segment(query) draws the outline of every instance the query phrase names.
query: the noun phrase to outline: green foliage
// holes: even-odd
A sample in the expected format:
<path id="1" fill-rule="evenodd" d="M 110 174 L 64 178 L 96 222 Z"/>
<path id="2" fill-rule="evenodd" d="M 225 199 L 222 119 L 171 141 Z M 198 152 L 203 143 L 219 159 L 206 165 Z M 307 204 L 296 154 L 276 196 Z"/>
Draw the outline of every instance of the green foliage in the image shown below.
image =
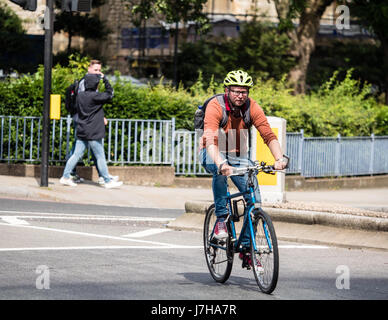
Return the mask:
<path id="1" fill-rule="evenodd" d="M 284 73 L 288 72 L 294 64 L 294 59 L 288 55 L 290 41 L 285 34 L 279 34 L 275 28 L 269 24 L 260 22 L 254 19 L 244 24 L 238 38 L 234 39 L 222 38 L 224 39 L 202 40 L 192 43 L 182 44 L 178 59 L 179 68 L 178 73 L 178 78 L 184 85 L 190 87 L 193 83 L 193 79 L 197 78 L 199 70 L 203 73 L 205 79 L 210 79 L 213 74 L 217 82 L 221 82 L 222 80 L 229 71 L 240 68 L 249 72 L 252 76 L 267 79 L 271 78 L 280 79 Z"/>
<path id="2" fill-rule="evenodd" d="M 343 80 L 346 76 L 347 70 L 351 69 L 355 70 L 352 73 L 353 77 L 372 84 L 381 90 L 384 87 L 385 75 L 384 69 L 380 67 L 383 59 L 383 54 L 382 50 L 377 44 L 368 42 L 359 42 L 334 40 L 326 43 L 318 44 L 314 52 L 311 57 L 307 75 L 307 82 L 312 90 L 317 90 L 335 71 L 339 71 L 337 78 Z"/>
<path id="3" fill-rule="evenodd" d="M 337 72 L 315 92 L 308 95 L 292 95 L 286 84 L 285 76 L 278 81 L 272 79 L 264 80 L 259 78 L 255 80 L 255 85 L 250 92 L 250 96 L 258 102 L 264 110 L 267 116 L 275 116 L 285 118 L 287 122 L 287 130 L 292 133 L 304 129 L 306 136 L 335 136 L 339 133 L 343 136 L 364 136 L 373 133 L 377 135 L 388 135 L 388 106 L 377 103 L 370 93 L 371 85 L 361 85 L 359 81 L 354 79 L 350 70 L 343 81 L 337 79 Z M 204 83 L 204 77 L 201 72 L 196 83 L 187 90 L 180 86 L 177 90 L 170 85 L 159 84 L 153 87 L 136 87 L 120 78 L 117 72 L 118 80 L 112 83 L 115 93 L 112 103 L 105 105 L 104 110 L 107 118 L 135 119 L 176 119 L 176 127 L 192 130 L 194 113 L 197 107 L 212 95 L 223 91 L 222 83 L 210 77 L 210 85 Z M 15 79 L 10 79 L 0 82 L 0 115 L 28 116 L 41 116 L 43 107 L 43 65 L 35 74 Z M 67 114 L 64 107 L 64 96 L 66 87 L 75 79 L 80 79 L 86 72 L 88 64 L 88 59 L 74 56 L 70 59 L 70 67 L 54 66 L 52 76 L 52 93 L 62 94 L 62 117 Z"/>
<path id="4" fill-rule="evenodd" d="M 43 90 L 44 68 L 41 64 L 36 73 L 32 75 L 24 75 L 15 79 L 10 79 L 0 82 L 0 115 L 27 116 L 41 116 L 43 112 Z M 88 60 L 79 56 L 71 56 L 69 67 L 63 67 L 57 64 L 52 71 L 52 93 L 61 94 L 62 105 L 61 114 L 67 114 L 64 106 L 65 90 L 75 79 L 80 79 L 86 72 L 88 65 Z"/>
<path id="5" fill-rule="evenodd" d="M 18 61 L 14 56 L 19 54 L 27 48 L 24 37 L 25 31 L 23 30 L 22 23 L 21 19 L 8 7 L 6 3 L 0 1 L 0 49 L 1 47 L 0 56 L 0 68 L 7 72 L 17 67 Z"/>
<path id="6" fill-rule="evenodd" d="M 287 119 L 287 131 L 294 132 L 304 129 L 306 136 L 335 136 L 340 133 L 343 136 L 364 136 L 373 133 L 380 135 L 384 135 L 388 134 L 387 120 L 388 106 L 378 104 L 374 98 L 370 95 L 371 87 L 370 85 L 361 86 L 359 81 L 352 78 L 352 70 L 349 70 L 344 80 L 339 82 L 337 79 L 337 72 L 325 83 L 321 87 L 317 92 L 313 92 L 309 95 L 292 95 L 289 89 L 287 89 L 284 81 L 276 82 L 272 81 L 260 82 L 253 88 L 251 95 L 263 108 L 266 114 L 281 117 Z"/>

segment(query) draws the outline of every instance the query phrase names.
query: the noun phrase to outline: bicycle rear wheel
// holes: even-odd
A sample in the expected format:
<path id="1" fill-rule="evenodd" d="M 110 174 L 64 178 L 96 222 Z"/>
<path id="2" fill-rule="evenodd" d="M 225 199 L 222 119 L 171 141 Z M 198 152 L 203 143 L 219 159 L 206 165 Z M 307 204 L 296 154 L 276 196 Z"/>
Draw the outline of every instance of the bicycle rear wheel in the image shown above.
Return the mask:
<path id="1" fill-rule="evenodd" d="M 213 203 L 208 209 L 206 213 L 204 224 L 203 238 L 204 242 L 204 251 L 207 264 L 209 270 L 211 275 L 215 281 L 222 283 L 228 280 L 231 273 L 233 262 L 233 245 L 231 241 L 230 233 L 230 229 L 229 222 L 227 222 L 229 234 L 228 238 L 224 240 L 218 240 L 213 237 L 213 232 L 216 220 L 216 217 L 214 213 L 215 209 L 215 205 Z"/>
<path id="2" fill-rule="evenodd" d="M 251 241 L 251 254 L 253 267 L 252 268 L 256 281 L 262 292 L 269 294 L 273 292 L 277 284 L 279 268 L 279 259 L 277 239 L 274 227 L 271 219 L 268 214 L 261 209 L 254 209 L 252 221 L 254 229 L 256 233 L 255 239 L 256 251 Z"/>

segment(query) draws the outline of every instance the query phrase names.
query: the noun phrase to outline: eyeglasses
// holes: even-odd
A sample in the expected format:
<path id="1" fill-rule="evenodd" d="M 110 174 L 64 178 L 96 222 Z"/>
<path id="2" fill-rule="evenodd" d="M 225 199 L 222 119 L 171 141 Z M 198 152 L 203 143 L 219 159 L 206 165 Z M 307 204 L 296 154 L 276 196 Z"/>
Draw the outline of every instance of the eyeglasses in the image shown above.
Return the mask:
<path id="1" fill-rule="evenodd" d="M 235 96 L 239 96 L 241 94 L 243 96 L 247 96 L 249 92 L 250 91 L 242 91 L 229 89 L 230 92 Z"/>

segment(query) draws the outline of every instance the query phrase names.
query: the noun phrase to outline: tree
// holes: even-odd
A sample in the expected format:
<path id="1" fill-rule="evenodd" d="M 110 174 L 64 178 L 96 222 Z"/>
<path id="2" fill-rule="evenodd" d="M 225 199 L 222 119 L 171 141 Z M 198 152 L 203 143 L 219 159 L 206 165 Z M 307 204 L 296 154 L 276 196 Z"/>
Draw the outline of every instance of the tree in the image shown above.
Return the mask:
<path id="1" fill-rule="evenodd" d="M 77 12 L 72 12 L 62 11 L 55 16 L 54 27 L 54 32 L 58 32 L 63 31 L 68 34 L 68 40 L 67 53 L 70 54 L 72 45 L 72 40 L 73 36 L 80 36 L 86 39 L 104 39 L 109 31 L 104 22 L 102 22 L 96 14 L 83 13 Z M 103 0 L 93 0 L 92 5 L 93 8 L 96 8 L 104 4 Z M 61 0 L 56 0 L 55 4 L 59 8 L 61 8 Z"/>
<path id="2" fill-rule="evenodd" d="M 178 85 L 177 78 L 177 61 L 179 25 L 180 22 L 186 24 L 190 21 L 195 22 L 198 26 L 198 30 L 206 30 L 208 25 L 208 20 L 205 13 L 203 13 L 203 7 L 207 0 L 142 0 L 138 1 L 134 0 L 128 0 L 132 5 L 132 22 L 136 25 L 140 26 L 142 21 L 153 17 L 160 13 L 164 18 L 166 23 L 175 25 L 173 32 L 175 36 L 174 57 L 174 82 L 176 86 Z"/>
<path id="3" fill-rule="evenodd" d="M 183 22 L 185 24 L 190 21 L 195 21 L 204 26 L 207 22 L 207 18 L 203 11 L 203 5 L 208 1 L 204 0 L 157 0 L 156 3 L 157 10 L 164 15 L 167 23 L 175 23 L 175 34 L 174 57 L 174 83 L 177 88 L 178 86 L 178 80 L 177 76 L 178 68 L 178 56 L 177 58 L 178 50 L 178 46 L 179 22 Z"/>
<path id="4" fill-rule="evenodd" d="M 381 0 L 370 1 L 368 0 L 353 0 L 349 5 L 350 9 L 350 13 L 358 18 L 358 22 L 370 30 L 376 35 L 380 42 L 383 53 L 383 66 L 385 77 L 385 104 L 388 105 L 388 5 L 387 1 Z"/>
<path id="5" fill-rule="evenodd" d="M 16 58 L 25 48 L 25 42 L 23 37 L 25 32 L 22 26 L 22 22 L 18 16 L 4 3 L 0 1 L 0 46 L 1 50 L 0 57 L 0 69 L 1 69 L 7 72 L 14 68 L 18 66 L 18 62 Z"/>
<path id="6" fill-rule="evenodd" d="M 310 61 L 310 57 L 315 48 L 315 39 L 320 26 L 320 20 L 326 8 L 333 3 L 334 0 L 274 0 L 279 20 L 279 30 L 287 34 L 291 41 L 290 54 L 295 57 L 297 64 L 289 71 L 289 80 L 293 88 L 295 93 L 306 93 L 306 77 L 308 66 Z M 299 17 L 299 23 L 295 27 L 292 20 Z"/>
<path id="7" fill-rule="evenodd" d="M 182 44 L 178 55 L 179 65 L 178 80 L 183 82 L 185 86 L 191 86 L 198 76 L 199 69 L 202 73 L 204 82 L 207 85 L 213 75 L 216 82 L 222 82 L 226 74 L 230 71 L 237 68 L 242 68 L 255 78 L 280 80 L 294 66 L 294 59 L 288 54 L 290 39 L 284 34 L 279 34 L 273 25 L 253 19 L 242 25 L 239 37 L 234 39 L 229 39 L 225 37 L 219 37 L 212 39 L 204 39 L 191 43 Z"/>

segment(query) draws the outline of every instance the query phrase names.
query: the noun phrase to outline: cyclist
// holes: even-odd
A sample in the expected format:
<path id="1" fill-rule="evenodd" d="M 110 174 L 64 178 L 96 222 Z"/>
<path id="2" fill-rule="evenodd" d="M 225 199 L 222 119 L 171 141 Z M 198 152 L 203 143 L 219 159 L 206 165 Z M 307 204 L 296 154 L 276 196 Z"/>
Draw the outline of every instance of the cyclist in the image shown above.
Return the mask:
<path id="1" fill-rule="evenodd" d="M 227 238 L 228 235 L 225 220 L 228 214 L 227 207 L 227 176 L 233 173 L 233 167 L 243 167 L 251 164 L 248 155 L 249 127 L 250 123 L 255 126 L 274 157 L 275 161 L 274 167 L 278 170 L 284 169 L 287 162 L 283 157 L 283 153 L 276 136 L 273 132 L 262 109 L 255 100 L 248 97 L 250 89 L 253 85 L 252 77 L 247 73 L 241 70 L 229 72 L 224 80 L 224 101 L 228 119 L 225 126 L 220 128 L 221 121 L 223 117 L 223 108 L 215 97 L 207 104 L 204 120 L 204 131 L 200 141 L 200 162 L 207 172 L 213 174 L 212 188 L 215 205 L 216 224 L 214 232 L 214 237 L 219 240 Z M 239 256 L 243 261 L 243 267 L 249 268 L 249 251 L 250 241 L 247 227 L 246 232 L 242 237 L 242 251 Z M 232 181 L 241 192 L 246 191 L 248 176 L 231 176 Z M 257 203 L 261 203 L 261 199 L 257 179 L 255 179 L 255 199 Z M 247 207 L 251 205 L 249 197 L 246 197 Z"/>

